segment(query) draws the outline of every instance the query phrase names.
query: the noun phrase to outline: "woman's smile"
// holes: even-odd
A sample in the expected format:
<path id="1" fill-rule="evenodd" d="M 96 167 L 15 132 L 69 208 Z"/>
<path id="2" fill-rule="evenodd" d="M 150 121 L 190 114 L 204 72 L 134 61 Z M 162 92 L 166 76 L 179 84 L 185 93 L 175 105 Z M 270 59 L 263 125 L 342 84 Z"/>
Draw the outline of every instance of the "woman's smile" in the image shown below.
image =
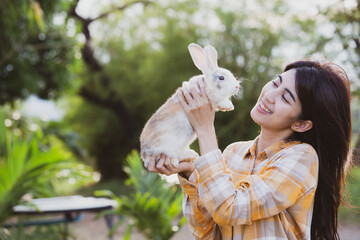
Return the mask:
<path id="1" fill-rule="evenodd" d="M 262 113 L 268 114 L 272 114 L 271 110 L 262 102 L 264 101 L 259 101 L 258 107 L 257 110 Z"/>

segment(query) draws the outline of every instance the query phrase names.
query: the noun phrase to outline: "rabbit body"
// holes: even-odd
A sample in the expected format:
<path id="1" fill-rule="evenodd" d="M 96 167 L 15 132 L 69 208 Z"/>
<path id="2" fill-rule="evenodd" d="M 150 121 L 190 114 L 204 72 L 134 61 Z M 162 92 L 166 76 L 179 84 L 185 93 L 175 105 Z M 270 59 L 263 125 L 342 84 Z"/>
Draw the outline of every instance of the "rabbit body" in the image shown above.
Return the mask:
<path id="1" fill-rule="evenodd" d="M 152 116 L 145 125 L 140 137 L 141 158 L 143 159 L 146 169 L 149 164 L 151 156 L 159 156 L 163 154 L 170 157 L 172 165 L 177 167 L 180 161 L 191 161 L 197 158 L 198 154 L 188 146 L 196 139 L 196 135 L 183 109 L 175 92 Z M 229 111 L 235 109 L 229 98 L 233 95 L 238 92 L 239 87 L 239 83 L 230 71 L 226 69 L 217 67 L 217 56 L 215 48 L 208 46 L 203 49 L 199 46 L 193 43 L 189 45 L 189 50 L 195 64 L 203 73 L 203 75 L 194 76 L 188 81 L 183 82 L 182 87 L 189 90 L 194 87 L 200 92 L 198 85 L 198 81 L 205 79 L 205 89 L 209 99 L 213 107 L 216 111 Z"/>

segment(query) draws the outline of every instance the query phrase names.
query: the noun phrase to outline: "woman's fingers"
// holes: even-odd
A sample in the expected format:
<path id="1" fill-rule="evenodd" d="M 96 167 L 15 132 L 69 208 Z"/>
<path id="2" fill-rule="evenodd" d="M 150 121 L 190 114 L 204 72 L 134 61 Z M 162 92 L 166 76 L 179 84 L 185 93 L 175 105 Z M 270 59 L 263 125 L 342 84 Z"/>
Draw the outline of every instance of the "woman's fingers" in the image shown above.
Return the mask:
<path id="1" fill-rule="evenodd" d="M 183 87 L 178 90 L 177 95 L 183 108 L 186 110 L 186 109 L 195 108 L 199 105 L 204 102 L 203 99 L 206 99 L 207 102 L 208 100 L 206 93 L 205 88 L 204 78 L 203 78 L 198 81 L 197 82 L 192 84 L 189 90 L 187 87 Z"/>
<path id="2" fill-rule="evenodd" d="M 206 86 L 205 83 L 205 79 L 203 78 L 199 81 L 199 85 L 201 93 L 201 97 L 204 98 L 208 100 L 208 98 L 207 93 L 205 87 Z"/>
<path id="3" fill-rule="evenodd" d="M 180 103 L 182 107 L 185 111 L 188 111 L 189 107 L 188 102 L 186 99 L 185 94 L 184 96 L 184 91 L 181 89 L 179 89 L 177 93 L 178 98 Z"/>
<path id="4" fill-rule="evenodd" d="M 192 104 L 194 101 L 194 95 L 192 95 L 190 91 L 186 88 L 183 89 L 183 94 L 188 104 L 188 105 L 192 105 Z"/>
<path id="5" fill-rule="evenodd" d="M 180 172 L 179 171 L 179 169 L 173 166 L 172 161 L 171 157 L 170 159 L 169 157 L 165 163 L 166 166 L 168 170 L 174 173 Z"/>
<path id="6" fill-rule="evenodd" d="M 184 88 L 182 89 L 181 89 L 184 101 L 184 102 L 182 105 L 185 111 L 189 111 L 189 110 L 198 108 L 201 104 L 201 102 L 202 102 L 199 94 L 195 88 L 191 88 L 190 91 L 188 89 Z"/>
<path id="7" fill-rule="evenodd" d="M 156 167 L 156 160 L 157 156 L 151 156 L 150 158 L 150 162 L 148 167 L 147 169 L 151 172 L 157 172 L 157 173 L 159 172 Z"/>
<path id="8" fill-rule="evenodd" d="M 156 167 L 159 172 L 160 173 L 162 173 L 168 175 L 174 174 L 172 172 L 168 170 L 165 164 L 166 161 L 168 161 L 169 157 L 168 157 L 163 154 L 161 154 L 160 160 L 158 164 L 157 163 Z"/>
<path id="9" fill-rule="evenodd" d="M 150 162 L 148 168 L 149 171 L 151 172 L 163 174 L 170 176 L 169 175 L 181 172 L 192 172 L 194 169 L 194 164 L 191 162 L 180 162 L 178 167 L 174 167 L 172 164 L 172 160 L 170 157 L 166 156 L 163 154 L 159 155 L 161 156 L 151 156 L 150 158 Z M 157 164 L 156 162 L 157 157 L 159 160 Z"/>

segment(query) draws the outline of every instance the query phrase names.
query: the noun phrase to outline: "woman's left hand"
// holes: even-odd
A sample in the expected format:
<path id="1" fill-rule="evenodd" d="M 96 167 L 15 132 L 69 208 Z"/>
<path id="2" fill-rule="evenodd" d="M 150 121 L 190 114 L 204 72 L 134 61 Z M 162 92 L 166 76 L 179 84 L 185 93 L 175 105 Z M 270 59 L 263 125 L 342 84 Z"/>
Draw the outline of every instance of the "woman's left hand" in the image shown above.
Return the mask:
<path id="1" fill-rule="evenodd" d="M 205 85 L 204 78 L 197 82 L 200 88 L 200 94 L 195 86 L 191 86 L 190 91 L 184 87 L 180 89 L 177 93 L 180 103 L 186 114 L 191 124 L 195 131 L 198 136 L 208 131 L 214 127 L 215 111 L 212 106 L 209 100 L 205 90 Z"/>
<path id="2" fill-rule="evenodd" d="M 187 161 L 180 162 L 178 167 L 174 167 L 171 163 L 171 158 L 163 154 L 159 155 L 161 156 L 154 156 L 154 155 L 150 157 L 150 162 L 148 168 L 149 171 L 152 172 L 164 174 L 168 176 L 177 173 L 179 173 L 186 178 L 188 178 L 194 170 L 195 168 L 194 164 L 191 162 L 185 162 Z"/>

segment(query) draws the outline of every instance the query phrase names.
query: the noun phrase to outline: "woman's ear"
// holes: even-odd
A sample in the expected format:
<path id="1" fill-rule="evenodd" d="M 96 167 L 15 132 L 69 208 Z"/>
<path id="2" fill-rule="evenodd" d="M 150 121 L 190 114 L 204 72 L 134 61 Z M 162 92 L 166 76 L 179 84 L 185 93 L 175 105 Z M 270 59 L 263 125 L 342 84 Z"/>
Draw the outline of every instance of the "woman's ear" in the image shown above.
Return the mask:
<path id="1" fill-rule="evenodd" d="M 303 120 L 305 121 L 300 121 L 296 122 L 291 125 L 291 129 L 296 132 L 305 132 L 309 130 L 313 127 L 313 124 L 311 120 Z"/>

